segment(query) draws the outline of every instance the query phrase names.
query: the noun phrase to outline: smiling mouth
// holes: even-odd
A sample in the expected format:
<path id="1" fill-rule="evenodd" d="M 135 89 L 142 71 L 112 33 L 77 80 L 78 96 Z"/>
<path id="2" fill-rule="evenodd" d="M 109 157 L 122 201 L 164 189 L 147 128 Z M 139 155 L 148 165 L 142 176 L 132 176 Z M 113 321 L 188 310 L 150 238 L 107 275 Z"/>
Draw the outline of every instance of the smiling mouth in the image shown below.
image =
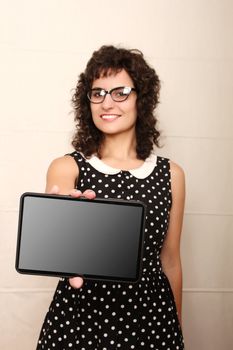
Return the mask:
<path id="1" fill-rule="evenodd" d="M 115 120 L 121 116 L 119 115 L 112 115 L 108 114 L 110 115 L 103 114 L 102 116 L 101 114 L 101 119 L 109 121 L 111 121 Z"/>

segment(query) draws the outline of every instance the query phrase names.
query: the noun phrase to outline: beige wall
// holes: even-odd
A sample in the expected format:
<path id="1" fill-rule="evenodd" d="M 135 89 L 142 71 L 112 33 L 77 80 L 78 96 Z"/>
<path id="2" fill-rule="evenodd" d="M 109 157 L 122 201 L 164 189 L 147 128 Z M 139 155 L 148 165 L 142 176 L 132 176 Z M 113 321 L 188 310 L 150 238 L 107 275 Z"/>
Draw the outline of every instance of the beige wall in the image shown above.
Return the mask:
<path id="1" fill-rule="evenodd" d="M 75 85 L 76 79 L 93 50 L 104 44 L 118 44 L 142 50 L 146 57 L 157 70 L 162 80 L 161 104 L 159 108 L 161 127 L 164 132 L 164 148 L 158 152 L 169 157 L 183 166 L 187 177 L 187 197 L 182 245 L 184 280 L 184 290 L 183 321 L 187 350 L 231 350 L 233 341 L 233 256 L 232 252 L 233 240 L 232 200 L 233 196 L 232 179 L 233 121 L 233 47 L 232 43 L 233 25 L 233 2 L 229 0 L 144 0 L 93 1 L 65 0 L 0 0 L 0 116 L 1 120 L 0 139 L 0 184 L 1 188 L 0 207 L 0 305 L 1 329 L 0 350 L 34 350 L 41 323 L 53 292 L 56 279 L 18 275 L 14 270 L 14 265 L 19 195 L 25 191 L 44 191 L 46 168 L 52 159 L 72 150 L 69 144 L 73 126 L 70 102 L 71 90 Z"/>

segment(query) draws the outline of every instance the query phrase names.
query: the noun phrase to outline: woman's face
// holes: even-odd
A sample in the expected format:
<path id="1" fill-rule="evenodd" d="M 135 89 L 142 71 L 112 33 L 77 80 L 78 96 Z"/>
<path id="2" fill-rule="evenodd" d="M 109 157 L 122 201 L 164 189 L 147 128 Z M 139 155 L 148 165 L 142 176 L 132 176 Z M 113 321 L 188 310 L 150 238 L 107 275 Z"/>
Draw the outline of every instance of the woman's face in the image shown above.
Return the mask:
<path id="1" fill-rule="evenodd" d="M 97 104 L 90 102 L 90 105 L 93 121 L 96 127 L 105 134 L 109 134 L 110 135 L 123 133 L 128 131 L 131 132 L 135 132 L 135 127 L 137 116 L 136 102 L 137 96 L 135 91 L 132 91 L 129 95 L 126 100 L 121 102 L 117 102 L 113 100 L 110 94 L 106 94 L 103 102 Z M 128 73 L 123 69 L 120 72 L 116 73 L 113 72 L 105 77 L 101 77 L 93 81 L 92 89 L 96 88 L 100 88 L 109 91 L 115 88 L 120 87 L 128 87 L 135 88 L 132 80 Z"/>

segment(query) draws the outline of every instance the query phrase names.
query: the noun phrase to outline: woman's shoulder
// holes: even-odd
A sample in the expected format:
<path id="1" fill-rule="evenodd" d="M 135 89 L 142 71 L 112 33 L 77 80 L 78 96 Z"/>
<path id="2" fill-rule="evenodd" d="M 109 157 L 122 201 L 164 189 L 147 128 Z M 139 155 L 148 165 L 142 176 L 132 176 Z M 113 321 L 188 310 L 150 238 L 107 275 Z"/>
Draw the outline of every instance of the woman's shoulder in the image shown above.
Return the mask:
<path id="1" fill-rule="evenodd" d="M 169 167 L 172 174 L 180 175 L 180 177 L 183 173 L 184 175 L 184 171 L 182 167 L 178 164 L 169 158 L 161 156 L 162 155 L 156 155 L 156 153 L 154 153 L 156 156 L 156 162 L 162 166 L 160 167 Z"/>
<path id="2" fill-rule="evenodd" d="M 185 194 L 185 174 L 183 168 L 178 164 L 173 161 L 170 161 L 170 165 L 171 181 L 171 185 L 173 196 L 176 195 L 177 195 L 180 197 L 184 198 Z"/>
<path id="3" fill-rule="evenodd" d="M 170 159 L 169 160 L 171 172 L 175 173 L 173 174 L 177 174 L 179 175 L 184 174 L 184 171 L 180 164 L 177 163 Z"/>
<path id="4" fill-rule="evenodd" d="M 178 164 L 172 160 L 166 157 L 160 156 L 162 155 L 157 155 L 157 159 L 156 162 L 158 167 L 159 165 L 161 169 L 164 169 L 164 171 L 169 169 L 171 181 L 173 184 L 178 182 L 182 182 L 181 183 L 185 181 L 185 174 L 183 168 Z"/>
<path id="5" fill-rule="evenodd" d="M 54 172 L 58 173 L 63 174 L 65 175 L 66 173 L 73 174 L 77 176 L 79 171 L 78 166 L 74 158 L 69 154 L 62 156 L 54 159 L 50 164 L 48 170 L 48 172 Z"/>
<path id="6" fill-rule="evenodd" d="M 171 160 L 169 160 L 170 165 L 170 169 L 171 173 L 172 174 L 176 176 L 184 176 L 184 171 L 182 167 L 178 164 L 175 162 Z"/>

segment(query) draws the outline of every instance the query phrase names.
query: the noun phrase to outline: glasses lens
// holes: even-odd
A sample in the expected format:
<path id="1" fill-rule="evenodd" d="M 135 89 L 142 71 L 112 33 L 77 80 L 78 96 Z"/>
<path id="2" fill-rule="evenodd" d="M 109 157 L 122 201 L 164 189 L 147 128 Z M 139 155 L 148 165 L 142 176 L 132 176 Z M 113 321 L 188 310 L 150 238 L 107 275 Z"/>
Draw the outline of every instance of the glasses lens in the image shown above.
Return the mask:
<path id="1" fill-rule="evenodd" d="M 121 102 L 126 100 L 132 91 L 135 91 L 135 88 L 127 87 L 118 87 L 109 91 L 99 88 L 95 88 L 90 91 L 87 95 L 89 99 L 92 103 L 101 103 L 104 101 L 106 94 L 110 94 L 112 99 L 113 100 L 117 102 Z"/>
<path id="2" fill-rule="evenodd" d="M 106 94 L 105 90 L 101 89 L 93 89 L 88 93 L 88 97 L 91 102 L 95 103 L 99 103 L 103 102 L 104 98 Z"/>
<path id="3" fill-rule="evenodd" d="M 120 102 L 126 100 L 130 93 L 131 93 L 132 89 L 133 88 L 127 87 L 118 87 L 120 88 L 116 88 L 111 91 L 111 96 L 114 101 Z"/>

